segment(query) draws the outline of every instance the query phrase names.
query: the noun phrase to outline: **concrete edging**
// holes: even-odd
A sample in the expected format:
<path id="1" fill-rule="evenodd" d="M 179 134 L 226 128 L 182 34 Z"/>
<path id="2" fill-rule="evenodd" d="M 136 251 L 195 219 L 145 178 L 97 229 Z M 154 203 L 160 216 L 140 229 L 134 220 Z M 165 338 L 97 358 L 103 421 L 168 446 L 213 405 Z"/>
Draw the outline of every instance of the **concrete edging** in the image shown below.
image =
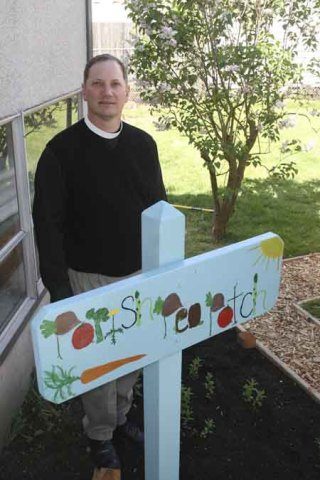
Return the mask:
<path id="1" fill-rule="evenodd" d="M 301 306 L 304 304 L 304 303 L 318 299 L 319 299 L 319 296 L 316 297 L 310 298 L 309 298 L 305 300 L 293 303 L 293 306 L 298 310 L 300 314 L 304 316 L 307 321 L 311 321 L 320 326 L 320 320 L 316 317 L 311 314 Z"/>
<path id="2" fill-rule="evenodd" d="M 274 354 L 265 346 L 258 340 L 256 340 L 256 348 L 267 358 L 281 370 L 289 377 L 294 381 L 308 394 L 318 403 L 320 403 L 320 392 L 317 391 L 312 387 L 296 373 Z M 234 328 L 240 332 L 248 332 L 245 328 L 239 325 Z"/>

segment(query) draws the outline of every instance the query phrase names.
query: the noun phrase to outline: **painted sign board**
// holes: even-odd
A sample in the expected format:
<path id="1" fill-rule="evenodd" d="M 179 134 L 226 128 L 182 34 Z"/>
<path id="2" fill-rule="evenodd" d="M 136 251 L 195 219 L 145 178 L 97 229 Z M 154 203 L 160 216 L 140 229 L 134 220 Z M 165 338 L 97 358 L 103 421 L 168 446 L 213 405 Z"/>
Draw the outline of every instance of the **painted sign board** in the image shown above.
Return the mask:
<path id="1" fill-rule="evenodd" d="M 109 381 L 150 364 L 192 345 L 265 313 L 276 303 L 280 282 L 280 271 L 283 248 L 283 241 L 274 233 L 267 233 L 250 239 L 184 260 L 173 262 L 108 286 L 103 287 L 42 307 L 32 321 L 32 335 L 39 389 L 44 398 L 55 403 L 59 403 L 81 394 Z"/>

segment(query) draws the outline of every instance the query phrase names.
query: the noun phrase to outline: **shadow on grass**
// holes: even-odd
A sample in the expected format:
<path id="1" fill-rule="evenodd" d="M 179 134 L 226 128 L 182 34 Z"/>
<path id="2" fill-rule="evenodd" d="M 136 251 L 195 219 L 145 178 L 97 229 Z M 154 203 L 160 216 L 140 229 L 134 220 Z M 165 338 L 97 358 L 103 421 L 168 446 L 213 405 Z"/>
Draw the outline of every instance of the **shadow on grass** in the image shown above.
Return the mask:
<path id="1" fill-rule="evenodd" d="M 297 182 L 293 180 L 280 180 L 269 179 L 265 180 L 245 180 L 237 202 L 235 212 L 229 223 L 224 244 L 229 244 L 270 231 L 279 234 L 285 242 L 285 256 L 290 257 L 320 251 L 320 180 L 301 182 Z M 186 256 L 195 255 L 212 249 L 221 245 L 214 245 L 211 235 L 212 213 L 180 209 L 186 215 L 187 225 Z M 175 204 L 206 208 L 212 208 L 212 198 L 210 193 L 206 194 L 192 195 L 188 194 L 180 195 L 169 195 L 170 203 Z"/>

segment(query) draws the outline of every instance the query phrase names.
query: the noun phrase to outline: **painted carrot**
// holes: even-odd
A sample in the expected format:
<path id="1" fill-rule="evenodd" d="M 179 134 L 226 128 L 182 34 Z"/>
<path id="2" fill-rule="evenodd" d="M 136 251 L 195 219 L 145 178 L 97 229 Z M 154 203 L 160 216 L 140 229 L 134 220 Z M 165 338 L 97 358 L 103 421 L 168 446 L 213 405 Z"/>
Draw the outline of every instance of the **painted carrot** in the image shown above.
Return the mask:
<path id="1" fill-rule="evenodd" d="M 141 354 L 129 357 L 128 357 L 113 361 L 94 367 L 88 369 L 82 372 L 80 379 L 83 384 L 85 384 L 95 380 L 100 377 L 124 365 L 128 363 L 134 362 L 146 356 L 145 354 Z"/>

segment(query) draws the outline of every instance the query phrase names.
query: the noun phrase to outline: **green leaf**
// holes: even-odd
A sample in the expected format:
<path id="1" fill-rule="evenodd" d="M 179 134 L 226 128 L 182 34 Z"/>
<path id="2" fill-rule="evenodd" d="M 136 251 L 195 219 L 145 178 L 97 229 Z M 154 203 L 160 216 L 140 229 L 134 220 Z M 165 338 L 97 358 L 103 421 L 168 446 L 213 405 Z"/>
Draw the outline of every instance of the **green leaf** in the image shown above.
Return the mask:
<path id="1" fill-rule="evenodd" d="M 98 320 L 102 322 L 106 322 L 108 319 L 109 310 L 106 308 L 100 308 L 102 309 L 98 309 L 96 313 L 97 319 Z"/>
<path id="2" fill-rule="evenodd" d="M 95 317 L 95 309 L 93 308 L 89 310 L 86 313 L 86 318 L 89 319 L 94 319 Z"/>
<path id="3" fill-rule="evenodd" d="M 206 306 L 210 308 L 211 308 L 213 302 L 213 298 L 211 292 L 208 292 L 206 295 Z"/>
<path id="4" fill-rule="evenodd" d="M 43 321 L 40 326 L 40 330 L 44 338 L 48 338 L 50 336 L 54 334 L 56 334 L 56 326 L 55 322 L 46 320 L 43 320 Z"/>
<path id="5" fill-rule="evenodd" d="M 160 296 L 159 296 L 156 301 L 154 306 L 153 313 L 158 314 L 158 315 L 162 313 L 162 310 L 164 302 L 161 298 Z"/>

